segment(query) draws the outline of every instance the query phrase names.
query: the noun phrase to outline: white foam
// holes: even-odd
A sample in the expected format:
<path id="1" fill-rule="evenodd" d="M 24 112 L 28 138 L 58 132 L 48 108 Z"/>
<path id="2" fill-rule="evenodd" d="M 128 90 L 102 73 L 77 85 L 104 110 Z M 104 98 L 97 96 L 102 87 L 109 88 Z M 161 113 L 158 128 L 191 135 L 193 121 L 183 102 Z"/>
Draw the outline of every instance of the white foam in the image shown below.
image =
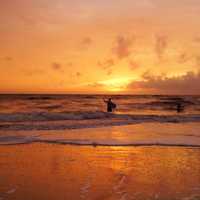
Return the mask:
<path id="1" fill-rule="evenodd" d="M 182 200 L 195 200 L 200 199 L 200 195 L 195 194 L 191 194 L 190 196 L 182 198 Z"/>
<path id="2" fill-rule="evenodd" d="M 0 130 L 57 130 L 76 129 L 89 128 L 111 126 L 116 126 L 133 124 L 140 123 L 153 122 L 166 123 L 170 122 L 171 123 L 183 123 L 196 122 L 200 122 L 200 115 L 173 115 L 175 116 L 167 115 L 134 115 L 120 114 L 116 114 L 101 112 L 88 112 L 84 113 L 80 112 L 74 113 L 36 113 L 0 114 Z"/>
<path id="3" fill-rule="evenodd" d="M 3 122 L 15 122 L 34 121 L 48 121 L 69 120 L 75 120 L 94 119 L 100 119 L 112 117 L 115 115 L 111 113 L 97 111 L 93 112 L 80 112 L 76 111 L 78 112 L 32 112 L 14 113 L 0 113 L 0 121 Z"/>
<path id="4" fill-rule="evenodd" d="M 81 199 L 85 199 L 88 193 L 91 186 L 89 181 L 87 182 L 80 188 L 80 193 L 81 191 L 80 197 Z"/>
<path id="5" fill-rule="evenodd" d="M 200 124 L 198 123 L 177 124 L 169 123 L 148 123 L 144 124 L 138 124 L 125 126 L 115 127 L 84 129 L 53 131 L 8 131 L 0 132 L 0 145 L 13 144 L 20 144 L 37 142 L 61 144 L 76 145 L 104 146 L 169 146 L 187 146 L 200 147 Z"/>
<path id="6" fill-rule="evenodd" d="M 5 193 L 9 194 L 12 194 L 16 192 L 17 188 L 13 188 L 9 190 Z"/>

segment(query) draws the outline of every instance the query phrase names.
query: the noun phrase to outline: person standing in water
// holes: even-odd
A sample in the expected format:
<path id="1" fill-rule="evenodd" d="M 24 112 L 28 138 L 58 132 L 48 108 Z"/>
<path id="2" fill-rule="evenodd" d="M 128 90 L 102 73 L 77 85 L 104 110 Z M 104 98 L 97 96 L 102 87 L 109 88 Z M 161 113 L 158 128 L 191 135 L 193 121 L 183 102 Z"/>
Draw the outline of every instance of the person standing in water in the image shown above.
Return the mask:
<path id="1" fill-rule="evenodd" d="M 177 113 L 183 112 L 184 110 L 184 106 L 180 101 L 178 102 L 177 103 L 177 108 L 176 106 Z"/>
<path id="2" fill-rule="evenodd" d="M 117 104 L 113 103 L 111 98 L 110 98 L 107 100 L 104 99 L 104 101 L 107 105 L 107 112 L 112 112 L 114 108 L 115 110 L 116 107 L 116 105 Z"/>

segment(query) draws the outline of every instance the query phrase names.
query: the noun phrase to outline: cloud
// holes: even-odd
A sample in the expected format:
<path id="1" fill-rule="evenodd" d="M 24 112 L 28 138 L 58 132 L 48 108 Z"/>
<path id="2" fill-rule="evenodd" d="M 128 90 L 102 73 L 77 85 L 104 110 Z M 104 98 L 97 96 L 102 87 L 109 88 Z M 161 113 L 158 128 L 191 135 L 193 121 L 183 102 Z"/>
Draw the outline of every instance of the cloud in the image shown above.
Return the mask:
<path id="1" fill-rule="evenodd" d="M 188 62 L 193 63 L 191 64 L 195 67 L 198 67 L 200 70 L 200 55 L 196 54 L 197 55 L 190 53 L 190 54 L 187 52 L 182 52 L 184 53 L 180 53 L 177 59 L 177 62 L 181 64 L 184 64 Z"/>
<path id="2" fill-rule="evenodd" d="M 93 82 L 95 83 L 91 83 L 87 85 L 88 87 L 94 89 L 92 88 L 98 89 L 102 89 L 105 85 L 101 83 L 97 82 Z"/>
<path id="3" fill-rule="evenodd" d="M 31 76 L 29 77 L 35 76 L 44 75 L 46 72 L 45 71 L 41 69 L 35 69 L 37 68 L 33 69 L 25 70 L 24 73 L 26 76 Z"/>
<path id="4" fill-rule="evenodd" d="M 106 70 L 113 66 L 115 63 L 115 61 L 111 58 L 112 59 L 107 59 L 103 61 L 99 61 L 98 64 L 99 67 L 101 67 Z"/>
<path id="5" fill-rule="evenodd" d="M 115 64 L 115 63 L 114 59 L 110 58 L 108 59 L 107 59 L 103 61 L 99 61 L 97 64 L 97 65 L 106 71 L 107 75 L 110 75 L 108 76 L 112 75 L 113 71 L 112 68 Z"/>
<path id="6" fill-rule="evenodd" d="M 190 71 L 186 73 L 186 74 L 178 76 L 171 77 L 161 76 L 155 76 L 148 73 L 143 74 L 143 80 L 141 81 L 134 81 L 128 85 L 128 89 L 132 90 L 137 89 L 141 90 L 139 91 L 144 91 L 148 93 L 167 94 L 200 94 L 200 71 L 199 73 L 195 73 L 191 71 Z"/>
<path id="7" fill-rule="evenodd" d="M 130 60 L 129 63 L 129 68 L 132 70 L 134 70 L 140 67 L 140 66 L 136 61 L 132 60 Z"/>
<path id="8" fill-rule="evenodd" d="M 163 60 L 162 59 L 165 53 L 166 49 L 168 45 L 168 40 L 167 36 L 163 35 L 156 35 L 155 38 L 155 52 L 159 60 Z"/>
<path id="9" fill-rule="evenodd" d="M 9 62 L 13 60 L 14 59 L 10 56 L 9 56 L 2 57 L 2 60 L 7 61 Z"/>
<path id="10" fill-rule="evenodd" d="M 200 68 L 200 55 L 196 55 L 198 56 L 195 56 L 195 66 Z"/>
<path id="11" fill-rule="evenodd" d="M 79 72 L 76 72 L 76 77 L 79 77 L 83 75 Z"/>
<path id="12" fill-rule="evenodd" d="M 190 55 L 189 55 L 185 52 L 183 53 L 181 53 L 178 58 L 178 62 L 182 64 L 185 63 L 191 59 Z"/>
<path id="13" fill-rule="evenodd" d="M 81 47 L 86 48 L 88 48 L 91 44 L 92 46 L 93 41 L 91 37 L 86 37 L 82 39 L 81 43 Z"/>
<path id="14" fill-rule="evenodd" d="M 72 67 L 73 65 L 73 63 L 72 62 L 68 62 L 67 65 L 68 67 Z"/>
<path id="15" fill-rule="evenodd" d="M 113 73 L 112 69 L 111 69 L 107 71 L 107 75 L 109 76 L 113 74 Z"/>
<path id="16" fill-rule="evenodd" d="M 62 71 L 63 73 L 62 65 L 60 63 L 54 62 L 53 62 L 51 66 L 53 70 L 58 71 Z"/>
<path id="17" fill-rule="evenodd" d="M 119 59 L 122 59 L 128 57 L 131 53 L 131 49 L 133 42 L 133 38 L 131 38 L 123 36 L 118 36 L 115 41 L 114 46 L 112 49 L 113 54 Z"/>
<path id="18" fill-rule="evenodd" d="M 200 43 L 200 36 L 198 36 L 194 38 L 194 42 L 196 43 Z"/>

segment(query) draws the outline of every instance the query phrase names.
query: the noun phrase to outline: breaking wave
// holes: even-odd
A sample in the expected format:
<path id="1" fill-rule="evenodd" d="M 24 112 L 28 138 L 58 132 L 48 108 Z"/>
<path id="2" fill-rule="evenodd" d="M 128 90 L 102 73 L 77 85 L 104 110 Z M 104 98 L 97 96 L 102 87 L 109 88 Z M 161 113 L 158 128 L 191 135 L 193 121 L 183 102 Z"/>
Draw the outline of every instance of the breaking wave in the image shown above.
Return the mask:
<path id="1" fill-rule="evenodd" d="M 70 120 L 83 120 L 104 119 L 120 119 L 140 121 L 145 121 L 172 122 L 183 122 L 200 121 L 200 115 L 196 114 L 192 114 L 178 115 L 180 114 L 172 115 L 160 115 L 146 114 L 148 115 L 140 114 L 130 114 L 110 113 L 97 111 L 95 112 L 43 112 L 11 113 L 0 113 L 0 122 L 17 122 L 38 121 L 49 121 Z"/>
<path id="2" fill-rule="evenodd" d="M 100 112 L 96 111 L 98 112 L 36 112 L 18 113 L 0 113 L 0 122 L 13 122 L 32 121 L 50 121 L 69 120 L 75 120 L 94 119 L 99 119 L 108 118 L 117 117 L 117 115 L 111 113 L 101 112 Z"/>
<path id="3" fill-rule="evenodd" d="M 200 115 L 195 114 L 191 114 L 179 115 L 180 114 L 172 115 L 153 115 L 131 114 L 110 113 L 97 111 L 95 112 L 49 112 L 15 113 L 0 113 L 0 130 L 56 130 L 73 129 L 92 128 L 96 127 L 113 126 L 128 125 L 132 124 L 149 122 L 170 123 L 168 122 L 175 123 L 198 122 L 200 122 Z"/>

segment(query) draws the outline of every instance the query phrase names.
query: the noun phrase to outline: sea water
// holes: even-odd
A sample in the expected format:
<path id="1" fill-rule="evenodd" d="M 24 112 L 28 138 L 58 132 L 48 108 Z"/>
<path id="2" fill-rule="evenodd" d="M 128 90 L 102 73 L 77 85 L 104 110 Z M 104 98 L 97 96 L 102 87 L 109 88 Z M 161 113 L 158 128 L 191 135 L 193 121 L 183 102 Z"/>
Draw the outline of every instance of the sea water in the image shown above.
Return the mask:
<path id="1" fill-rule="evenodd" d="M 0 144 L 23 143 L 41 141 L 85 145 L 191 145 L 200 146 L 200 129 L 200 96 L 141 95 L 47 95 L 33 95 L 0 95 Z M 103 98 L 111 98 L 116 103 L 117 107 L 113 113 L 107 113 L 105 104 Z M 177 112 L 177 104 L 181 104 L 182 109 L 181 112 Z"/>

